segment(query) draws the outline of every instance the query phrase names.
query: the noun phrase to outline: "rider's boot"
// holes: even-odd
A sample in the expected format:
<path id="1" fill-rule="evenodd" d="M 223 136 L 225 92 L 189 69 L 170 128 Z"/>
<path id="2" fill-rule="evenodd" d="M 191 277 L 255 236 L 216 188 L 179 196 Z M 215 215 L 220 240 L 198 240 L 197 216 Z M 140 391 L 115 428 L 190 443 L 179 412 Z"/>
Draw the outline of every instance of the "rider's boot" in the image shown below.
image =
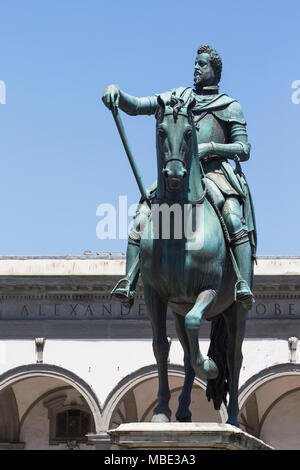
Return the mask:
<path id="1" fill-rule="evenodd" d="M 140 251 L 140 240 L 151 211 L 150 210 L 148 202 L 141 200 L 134 217 L 128 240 L 126 256 L 126 273 L 125 277 L 118 281 L 111 293 L 111 296 L 116 298 L 126 307 L 130 309 L 134 303 L 135 291 L 139 275 L 140 269 L 139 255 Z"/>
<path id="2" fill-rule="evenodd" d="M 231 247 L 234 258 L 233 263 L 236 262 L 238 272 L 237 274 L 238 280 L 235 287 L 235 297 L 237 301 L 249 308 L 250 308 L 254 302 L 254 297 L 248 282 L 252 283 L 252 255 L 248 232 L 245 222 L 241 216 L 240 202 L 235 198 L 230 198 L 225 201 L 222 213 L 224 219 L 231 239 Z"/>
<path id="3" fill-rule="evenodd" d="M 117 299 L 126 307 L 130 309 L 134 302 L 135 290 L 139 275 L 139 257 L 140 245 L 138 241 L 133 240 L 129 238 L 127 247 L 126 258 L 126 273 L 125 277 L 119 280 L 116 285 L 111 292 L 111 297 L 115 297 Z"/>
<path id="4" fill-rule="evenodd" d="M 231 245 L 234 256 L 240 273 L 240 277 L 236 283 L 235 292 L 235 297 L 238 302 L 243 304 L 249 308 L 251 308 L 254 302 L 254 297 L 252 292 L 246 279 L 251 279 L 252 261 L 251 252 L 251 248 L 247 230 L 243 229 L 238 232 L 231 235 Z"/>

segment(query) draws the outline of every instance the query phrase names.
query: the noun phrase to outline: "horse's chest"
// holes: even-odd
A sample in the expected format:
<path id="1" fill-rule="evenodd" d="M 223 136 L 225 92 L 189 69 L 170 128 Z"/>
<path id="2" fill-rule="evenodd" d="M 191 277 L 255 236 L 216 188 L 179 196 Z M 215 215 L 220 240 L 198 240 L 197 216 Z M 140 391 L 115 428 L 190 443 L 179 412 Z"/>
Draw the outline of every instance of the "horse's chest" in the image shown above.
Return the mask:
<path id="1" fill-rule="evenodd" d="M 216 249 L 215 242 L 212 243 L 212 238 L 208 236 L 206 224 L 201 223 L 194 234 L 189 232 L 188 240 L 185 236 L 178 239 L 156 239 L 152 235 L 147 239 L 143 239 L 141 243 L 141 271 L 144 282 L 150 284 L 161 295 L 166 298 L 179 299 L 190 299 L 198 294 L 201 289 L 210 287 L 217 281 L 218 271 L 214 264 Z"/>

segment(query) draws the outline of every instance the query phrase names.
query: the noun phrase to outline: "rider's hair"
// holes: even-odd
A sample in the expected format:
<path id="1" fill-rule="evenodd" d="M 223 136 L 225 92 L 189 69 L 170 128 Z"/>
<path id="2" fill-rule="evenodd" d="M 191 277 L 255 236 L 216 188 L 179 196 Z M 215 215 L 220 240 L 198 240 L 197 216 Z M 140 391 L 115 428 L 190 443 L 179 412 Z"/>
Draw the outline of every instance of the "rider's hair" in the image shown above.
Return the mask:
<path id="1" fill-rule="evenodd" d="M 221 78 L 222 66 L 222 60 L 220 56 L 216 50 L 210 46 L 208 45 L 200 45 L 197 51 L 198 54 L 205 53 L 209 54 L 210 58 L 210 61 L 215 72 L 217 84 L 219 82 Z"/>

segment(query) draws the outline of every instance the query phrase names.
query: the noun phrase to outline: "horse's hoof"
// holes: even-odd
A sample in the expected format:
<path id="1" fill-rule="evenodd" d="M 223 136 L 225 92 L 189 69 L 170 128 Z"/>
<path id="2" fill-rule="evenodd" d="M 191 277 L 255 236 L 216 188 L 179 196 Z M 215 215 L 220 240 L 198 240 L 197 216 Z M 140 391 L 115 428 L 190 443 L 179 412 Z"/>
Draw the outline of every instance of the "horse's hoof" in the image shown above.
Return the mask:
<path id="1" fill-rule="evenodd" d="M 237 419 L 238 418 L 233 417 L 231 418 L 230 416 L 226 422 L 226 424 L 229 424 L 234 426 L 240 428 L 240 425 Z"/>
<path id="2" fill-rule="evenodd" d="M 169 423 L 170 421 L 170 419 L 166 414 L 162 413 L 157 413 L 152 416 L 151 422 L 156 423 Z"/>
<path id="3" fill-rule="evenodd" d="M 212 359 L 208 358 L 204 360 L 204 361 L 201 365 L 197 365 L 194 369 L 197 376 L 202 379 L 206 380 L 211 379 L 215 379 L 218 375 L 218 368 L 214 361 Z"/>
<path id="4" fill-rule="evenodd" d="M 180 418 L 176 417 L 176 421 L 179 422 L 192 422 L 191 416 L 187 416 L 189 417 Z"/>

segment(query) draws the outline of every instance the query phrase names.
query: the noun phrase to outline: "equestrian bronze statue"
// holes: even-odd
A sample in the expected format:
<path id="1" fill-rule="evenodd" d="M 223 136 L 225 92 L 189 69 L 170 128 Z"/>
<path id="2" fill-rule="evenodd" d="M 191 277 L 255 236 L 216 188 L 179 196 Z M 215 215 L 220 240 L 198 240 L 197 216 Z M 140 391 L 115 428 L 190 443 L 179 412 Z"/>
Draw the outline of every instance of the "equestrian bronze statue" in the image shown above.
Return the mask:
<path id="1" fill-rule="evenodd" d="M 191 414 L 189 408 L 191 391 L 195 375 L 207 381 L 207 396 L 218 410 L 229 394 L 228 411 L 228 423 L 238 426 L 238 386 L 242 357 L 241 349 L 245 331 L 246 315 L 254 300 L 252 292 L 253 266 L 256 250 L 256 232 L 254 212 L 250 191 L 239 162 L 249 160 L 250 146 L 247 136 L 246 124 L 240 104 L 225 94 L 220 94 L 218 86 L 221 77 L 222 65 L 221 58 L 212 47 L 204 45 L 199 47 L 195 62 L 194 87 L 180 87 L 161 94 L 143 98 L 136 98 L 122 91 L 114 84 L 107 87 L 103 96 L 104 104 L 112 110 L 129 159 L 141 191 L 142 195 L 129 236 L 126 260 L 126 274 L 113 289 L 112 295 L 129 308 L 133 305 L 137 280 L 140 273 L 144 284 L 144 296 L 153 331 L 153 350 L 157 361 L 159 381 L 158 402 L 151 421 L 168 422 L 171 414 L 169 407 L 170 393 L 168 384 L 167 363 L 169 348 L 166 329 L 166 314 L 168 305 L 173 312 L 178 336 L 184 351 L 185 379 L 176 416 L 178 421 L 191 421 Z M 131 115 L 156 114 L 157 180 L 149 191 L 145 190 L 126 138 L 118 112 L 118 108 Z M 211 321 L 211 341 L 207 359 L 202 355 L 199 347 L 198 334 L 202 319 Z M 168 221 L 166 230 L 162 222 L 166 213 Z M 235 162 L 234 169 L 228 160 Z"/>

